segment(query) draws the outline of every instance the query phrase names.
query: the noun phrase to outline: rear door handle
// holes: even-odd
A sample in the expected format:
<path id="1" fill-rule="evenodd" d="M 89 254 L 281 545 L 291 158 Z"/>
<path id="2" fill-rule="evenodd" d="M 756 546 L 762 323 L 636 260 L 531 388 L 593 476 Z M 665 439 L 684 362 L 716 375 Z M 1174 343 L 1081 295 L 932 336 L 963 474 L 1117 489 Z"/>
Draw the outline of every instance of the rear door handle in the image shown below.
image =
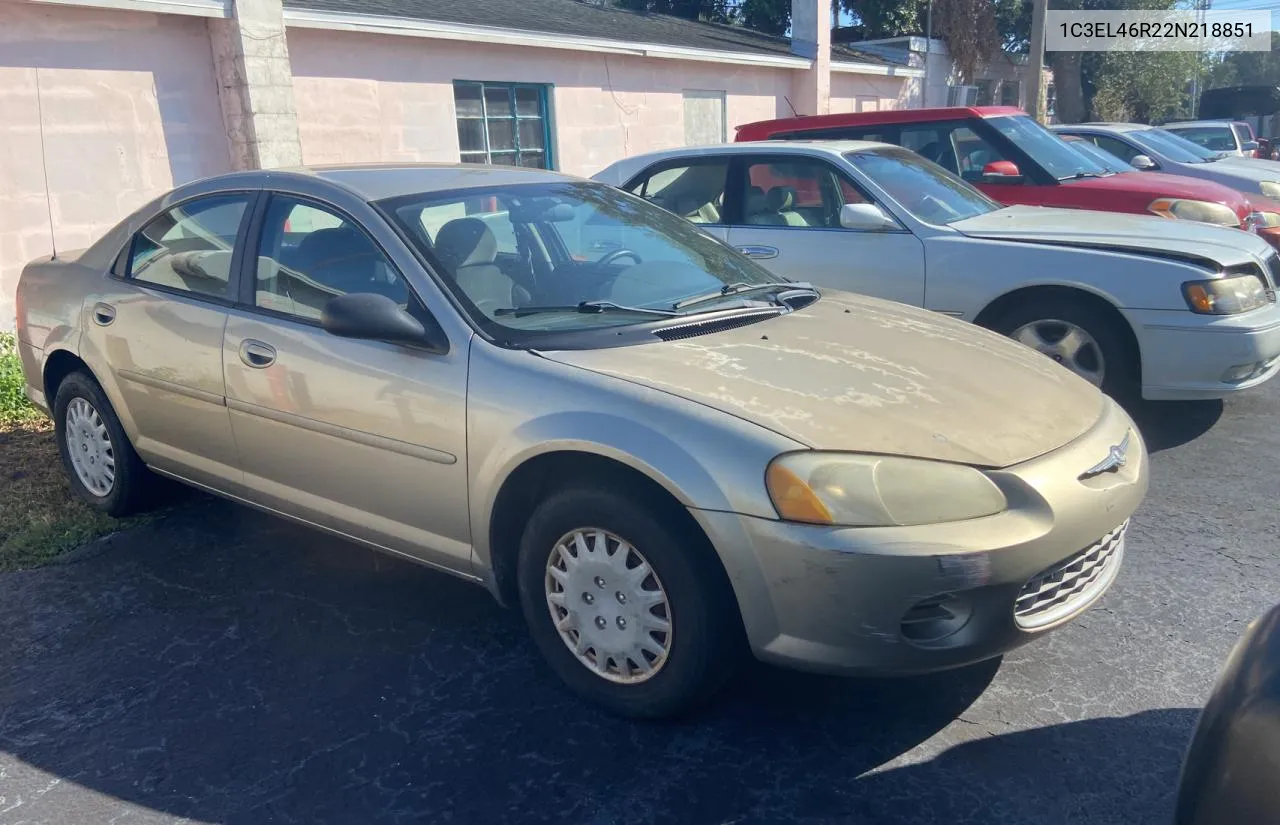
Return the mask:
<path id="1" fill-rule="evenodd" d="M 778 257 L 779 252 L 778 248 L 766 246 L 746 245 L 746 246 L 737 246 L 737 250 L 749 257 L 759 259 L 766 259 Z"/>
<path id="2" fill-rule="evenodd" d="M 105 303 L 99 302 L 94 305 L 93 310 L 93 319 L 99 326 L 106 326 L 112 323 L 116 317 L 116 311 L 114 307 Z"/>
<path id="3" fill-rule="evenodd" d="M 275 362 L 277 355 L 276 350 L 266 343 L 253 339 L 244 339 L 239 348 L 239 355 L 243 363 L 252 368 L 261 369 L 271 366 Z"/>

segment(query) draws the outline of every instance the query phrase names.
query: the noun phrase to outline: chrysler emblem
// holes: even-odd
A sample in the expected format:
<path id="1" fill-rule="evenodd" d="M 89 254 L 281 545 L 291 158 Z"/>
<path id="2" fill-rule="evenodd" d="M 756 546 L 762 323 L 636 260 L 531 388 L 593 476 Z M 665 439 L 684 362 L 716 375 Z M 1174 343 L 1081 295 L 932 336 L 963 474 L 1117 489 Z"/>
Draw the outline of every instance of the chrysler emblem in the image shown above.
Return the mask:
<path id="1" fill-rule="evenodd" d="M 1109 450 L 1108 455 L 1102 460 L 1082 473 L 1079 477 L 1082 480 L 1096 476 L 1106 472 L 1117 471 L 1127 464 L 1127 453 L 1130 441 L 1130 434 L 1128 432 L 1118 445 L 1112 445 Z"/>

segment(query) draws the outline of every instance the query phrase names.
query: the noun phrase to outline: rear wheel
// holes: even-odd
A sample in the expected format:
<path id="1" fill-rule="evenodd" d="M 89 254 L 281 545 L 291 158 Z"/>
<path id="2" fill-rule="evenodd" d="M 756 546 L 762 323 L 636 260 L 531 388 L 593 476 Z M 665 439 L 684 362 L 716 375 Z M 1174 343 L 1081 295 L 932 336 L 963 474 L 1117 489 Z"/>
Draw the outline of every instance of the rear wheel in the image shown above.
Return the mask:
<path id="1" fill-rule="evenodd" d="M 1030 300 L 1015 306 L 996 319 L 991 328 L 1042 353 L 1117 399 L 1126 400 L 1140 396 L 1138 376 L 1138 355 L 1124 329 L 1119 326 L 1123 321 L 1083 300 L 1068 298 L 1048 299 L 1041 298 Z"/>
<path id="2" fill-rule="evenodd" d="M 72 488 L 81 499 L 99 511 L 117 517 L 127 515 L 141 507 L 153 485 L 154 477 L 137 456 L 114 411 L 98 383 L 85 371 L 76 371 L 67 376 L 58 387 L 53 406 L 56 440 Z"/>
<path id="3" fill-rule="evenodd" d="M 521 607 L 536 645 L 555 673 L 579 695 L 616 713 L 631 717 L 658 718 L 676 715 L 708 699 L 732 674 L 741 650 L 738 609 L 722 572 L 701 544 L 681 535 L 659 509 L 607 490 L 572 488 L 553 493 L 536 508 L 522 539 L 518 570 Z"/>

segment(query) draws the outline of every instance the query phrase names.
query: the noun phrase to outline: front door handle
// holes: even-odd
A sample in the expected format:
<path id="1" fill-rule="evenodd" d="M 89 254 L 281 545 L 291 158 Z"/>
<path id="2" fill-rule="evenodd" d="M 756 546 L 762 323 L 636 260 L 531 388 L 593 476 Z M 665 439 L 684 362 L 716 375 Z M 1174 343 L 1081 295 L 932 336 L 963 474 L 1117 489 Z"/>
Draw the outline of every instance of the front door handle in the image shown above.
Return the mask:
<path id="1" fill-rule="evenodd" d="M 116 311 L 114 307 L 105 303 L 99 302 L 94 305 L 93 312 L 93 318 L 94 322 L 101 326 L 106 326 L 112 323 L 116 317 Z"/>
<path id="2" fill-rule="evenodd" d="M 277 355 L 276 350 L 266 343 L 252 339 L 244 339 L 239 348 L 239 355 L 243 363 L 252 368 L 261 369 L 271 366 L 275 362 Z"/>
<path id="3" fill-rule="evenodd" d="M 766 246 L 747 245 L 737 247 L 738 251 L 751 258 L 762 259 L 774 258 L 778 256 L 779 252 L 778 248 Z"/>

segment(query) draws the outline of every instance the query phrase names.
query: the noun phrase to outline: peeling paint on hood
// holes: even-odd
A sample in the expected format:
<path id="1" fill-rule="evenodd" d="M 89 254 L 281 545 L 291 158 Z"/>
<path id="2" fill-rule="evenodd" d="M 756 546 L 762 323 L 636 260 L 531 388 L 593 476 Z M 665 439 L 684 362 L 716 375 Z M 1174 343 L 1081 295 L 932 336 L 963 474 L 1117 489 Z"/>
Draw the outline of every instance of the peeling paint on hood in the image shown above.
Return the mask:
<path id="1" fill-rule="evenodd" d="M 1131 250 L 1136 253 L 1168 253 L 1201 258 L 1211 258 L 1223 267 L 1257 262 L 1253 255 L 1266 257 L 1272 248 L 1256 235 L 1242 230 L 1183 220 L 1176 220 L 1154 216 L 1043 207 L 1014 206 L 952 223 L 950 227 L 970 237 Z"/>
<path id="2" fill-rule="evenodd" d="M 825 289 L 822 299 L 799 311 L 736 329 L 684 340 L 603 349 L 544 352 L 546 358 L 672 393 L 764 426 L 813 448 L 902 455 L 993 467 L 1007 466 L 1044 454 L 1080 436 L 1098 420 L 1105 400 L 1097 388 L 1034 351 L 980 327 L 906 305 Z"/>

